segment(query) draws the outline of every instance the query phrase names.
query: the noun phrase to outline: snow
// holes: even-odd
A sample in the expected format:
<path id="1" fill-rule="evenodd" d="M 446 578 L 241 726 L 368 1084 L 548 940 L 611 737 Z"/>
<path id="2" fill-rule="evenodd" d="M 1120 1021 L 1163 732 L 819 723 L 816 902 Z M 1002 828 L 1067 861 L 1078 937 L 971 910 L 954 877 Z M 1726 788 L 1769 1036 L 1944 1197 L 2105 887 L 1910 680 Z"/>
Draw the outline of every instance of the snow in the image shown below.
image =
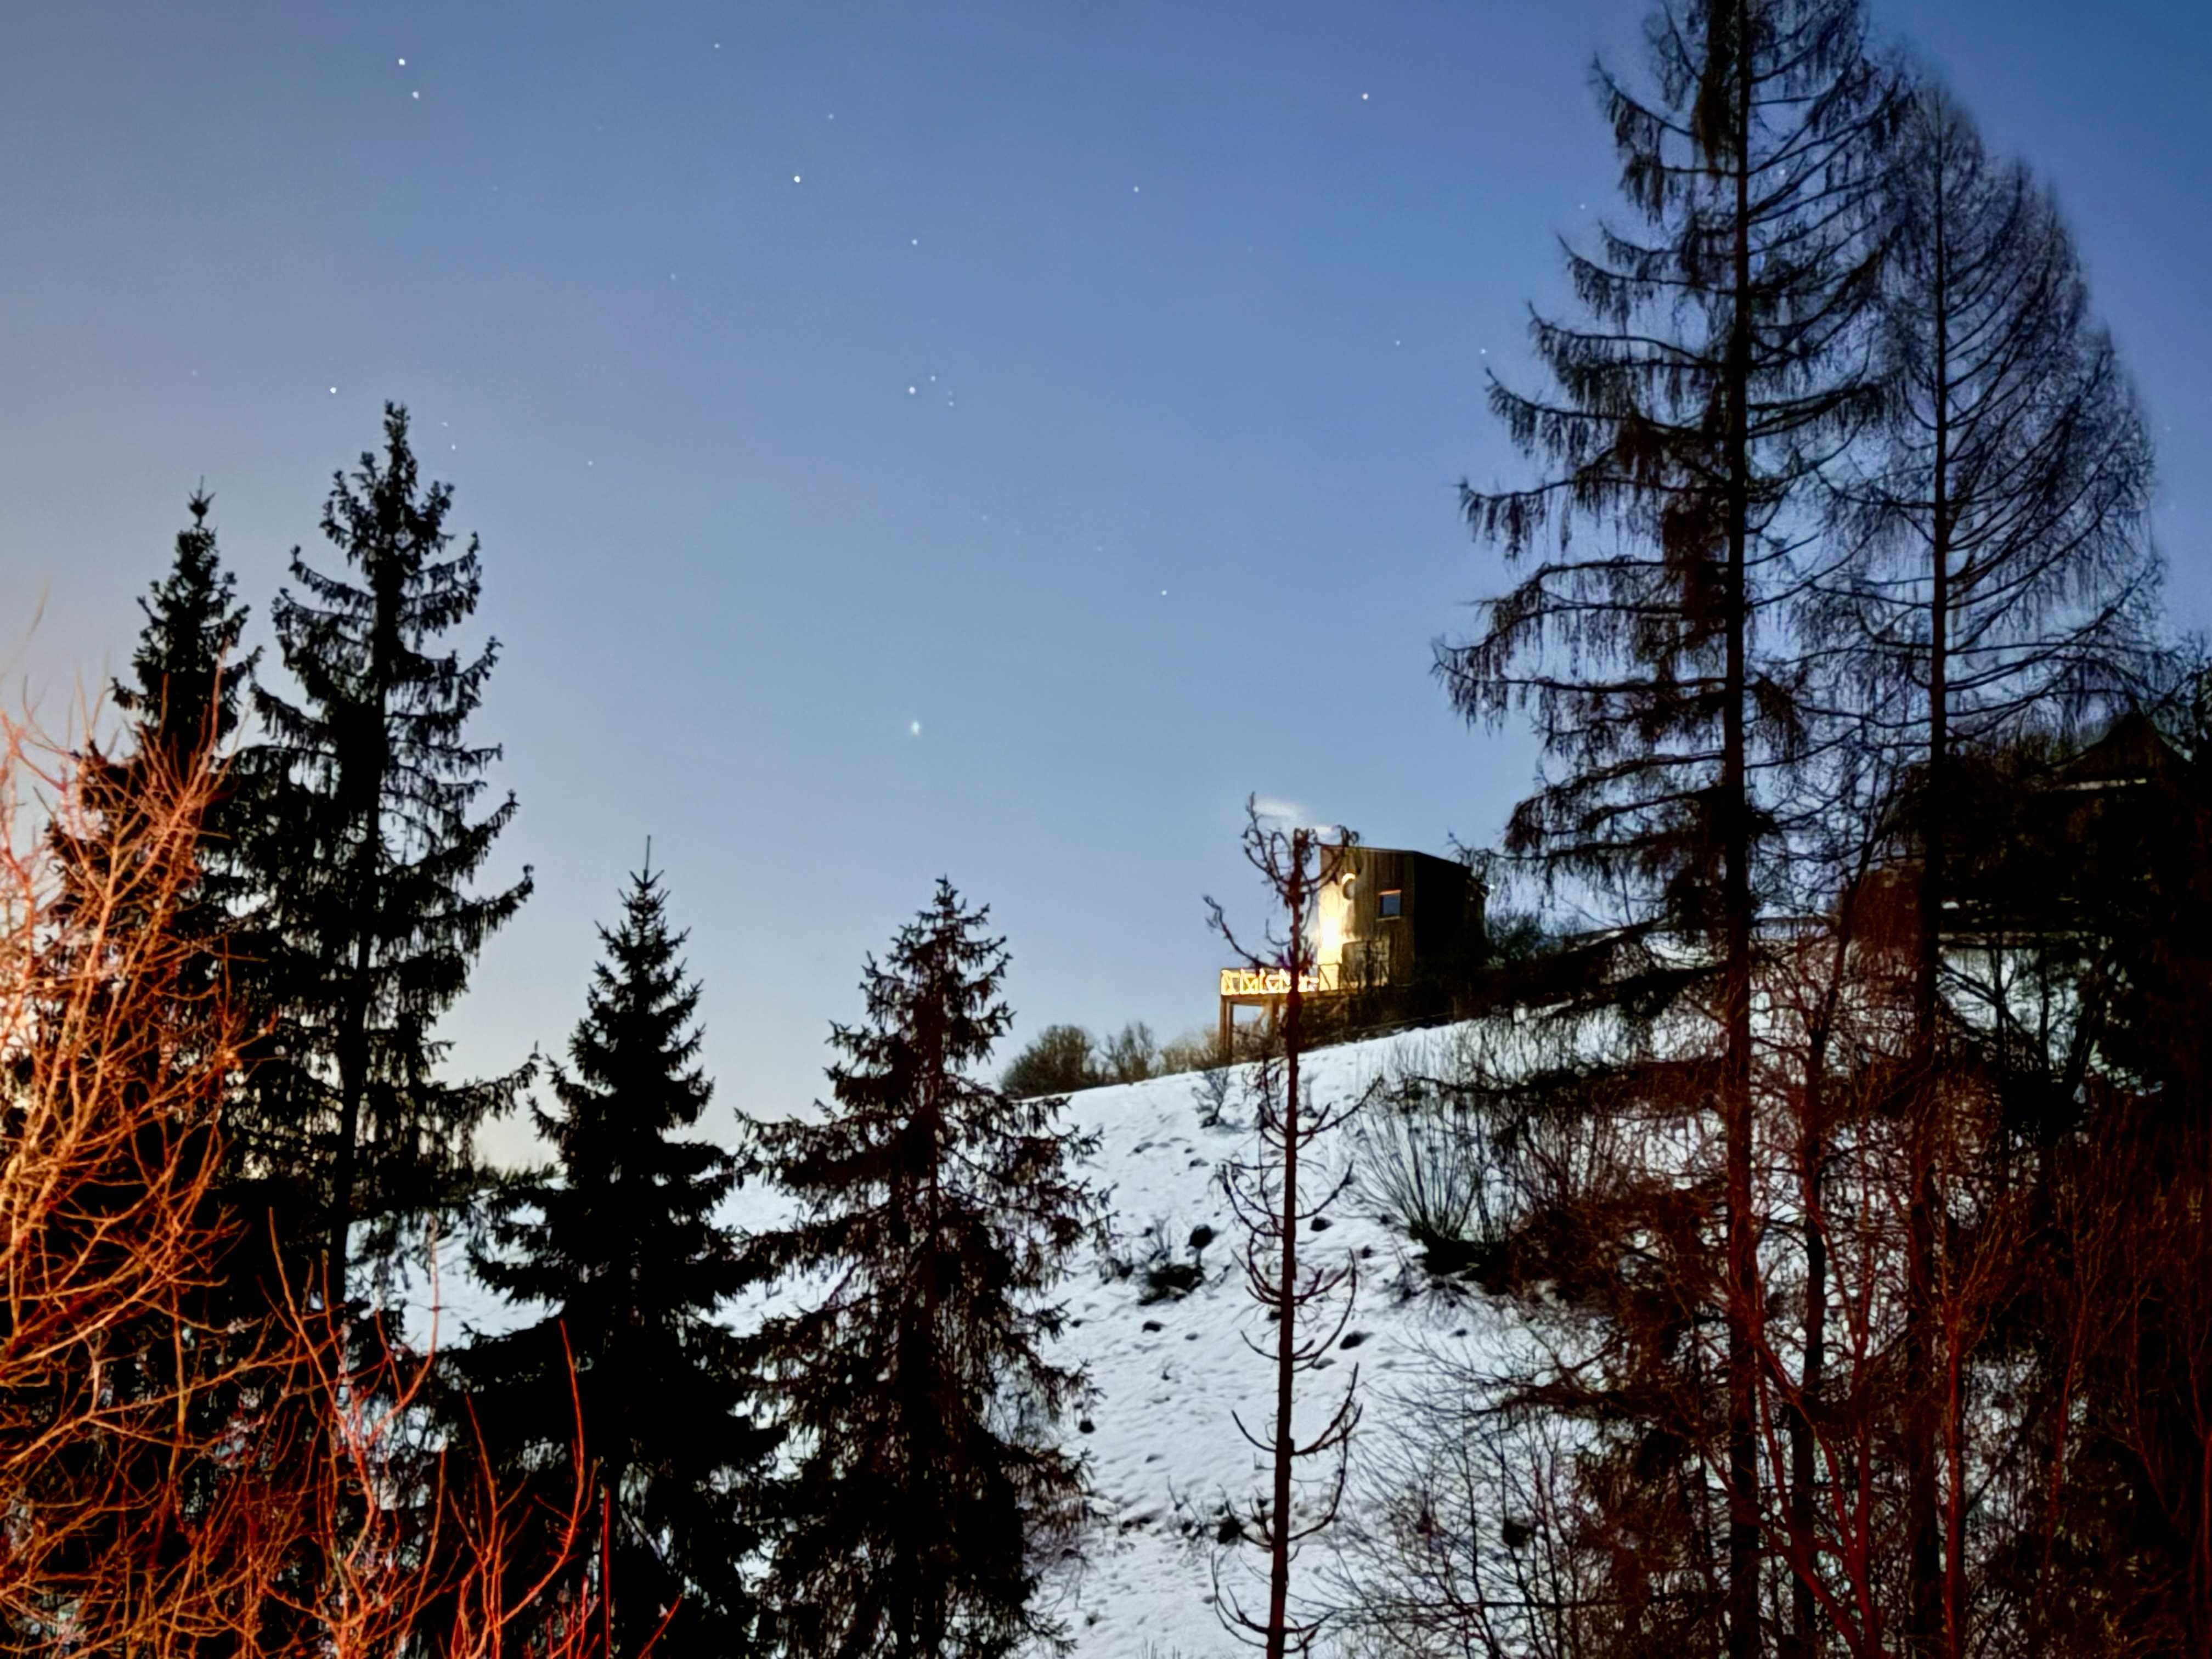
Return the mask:
<path id="1" fill-rule="evenodd" d="M 1162 1217 L 1180 1254 L 1193 1226 L 1211 1225 L 1218 1237 L 1204 1249 L 1205 1282 L 1182 1299 L 1143 1304 L 1141 1279 L 1110 1279 L 1094 1260 L 1081 1263 L 1070 1281 L 1068 1351 L 1085 1366 L 1099 1395 L 1088 1414 L 1096 1430 L 1077 1439 L 1088 1455 L 1102 1513 L 1082 1562 L 1049 1578 L 1046 1593 L 1070 1627 L 1080 1659 L 1224 1659 L 1249 1650 L 1216 1616 L 1216 1578 L 1248 1608 L 1265 1609 L 1265 1556 L 1252 1544 L 1221 1550 L 1213 1535 L 1224 1504 L 1246 1513 L 1270 1481 L 1266 1461 L 1240 1433 L 1233 1413 L 1256 1430 L 1271 1422 L 1273 1395 L 1273 1328 L 1249 1298 L 1235 1259 L 1239 1236 L 1218 1178 L 1223 1161 L 1254 1153 L 1249 1127 L 1202 1128 L 1194 1078 L 1173 1077 L 1075 1095 L 1067 1113 L 1073 1127 L 1102 1135 L 1092 1177 L 1109 1188 L 1115 1229 L 1129 1242 Z M 1315 1261 L 1357 1258 L 1361 1282 L 1346 1335 L 1358 1341 L 1328 1370 L 1300 1375 L 1299 1437 L 1324 1424 L 1357 1364 L 1364 1415 L 1353 1443 L 1354 1490 L 1361 1449 L 1391 1434 L 1395 1389 L 1464 1322 L 1440 1323 L 1432 1303 L 1401 1300 L 1393 1289 L 1409 1255 L 1402 1235 L 1380 1223 L 1349 1189 L 1334 1204 L 1326 1231 L 1301 1233 L 1301 1251 Z M 1337 1047 L 1306 1057 L 1304 1078 L 1316 1104 L 1346 1101 L 1397 1067 L 1433 1071 L 1448 1031 Z M 1326 1537 L 1309 1544 L 1293 1571 L 1294 1597 L 1303 1573 L 1318 1595 Z M 1342 1130 L 1321 1156 L 1340 1170 L 1352 1146 Z M 1249 1119 L 1232 1095 L 1231 1121 Z M 1271 1345 L 1255 1354 L 1247 1339 Z"/>
<path id="2" fill-rule="evenodd" d="M 1236 1416 L 1261 1432 L 1273 1423 L 1273 1329 L 1245 1291 L 1236 1255 L 1241 1241 L 1219 1176 L 1224 1163 L 1255 1153 L 1242 1069 L 1221 1127 L 1202 1127 L 1199 1078 L 1185 1074 L 1073 1095 L 1064 1121 L 1101 1139 L 1089 1176 L 1108 1193 L 1117 1256 L 1143 1257 L 1145 1230 L 1162 1223 L 1179 1261 L 1194 1227 L 1209 1226 L 1216 1237 L 1202 1251 L 1203 1281 L 1182 1297 L 1146 1303 L 1142 1272 L 1119 1278 L 1092 1252 L 1080 1255 L 1062 1291 L 1070 1322 L 1062 1354 L 1085 1367 L 1096 1390 L 1085 1431 L 1067 1425 L 1069 1441 L 1086 1455 L 1098 1516 L 1076 1559 L 1048 1572 L 1042 1595 L 1072 1634 L 1078 1659 L 1225 1659 L 1249 1650 L 1216 1615 L 1216 1581 L 1250 1610 L 1266 1607 L 1266 1557 L 1251 1543 L 1224 1548 L 1215 1536 L 1224 1508 L 1248 1514 L 1270 1482 L 1266 1460 L 1240 1433 Z M 1355 1494 L 1364 1451 L 1388 1443 L 1399 1409 L 1394 1391 L 1414 1382 L 1425 1354 L 1458 1348 L 1476 1311 L 1398 1293 L 1411 1253 L 1402 1234 L 1381 1222 L 1349 1188 L 1334 1202 L 1326 1231 L 1301 1232 L 1301 1255 L 1312 1262 L 1358 1261 L 1356 1305 L 1345 1333 L 1357 1340 L 1327 1369 L 1299 1376 L 1298 1436 L 1310 1437 L 1328 1419 L 1356 1368 L 1364 1414 L 1351 1449 Z M 1304 1060 L 1307 1099 L 1332 1107 L 1396 1071 L 1440 1072 L 1454 1028 L 1323 1049 Z M 444 1342 L 509 1325 L 516 1316 L 485 1298 L 449 1247 L 440 1277 Z M 1301 1191 L 1323 1191 L 1352 1154 L 1351 1135 L 1341 1128 L 1317 1147 Z M 1329 1554 L 1326 1537 L 1308 1543 L 1293 1571 L 1294 1603 L 1301 1586 L 1321 1596 Z M 758 1227 L 774 1214 L 775 1194 L 751 1185 L 734 1195 L 732 1220 Z M 741 1324 L 757 1310 L 738 1307 L 731 1316 Z"/>

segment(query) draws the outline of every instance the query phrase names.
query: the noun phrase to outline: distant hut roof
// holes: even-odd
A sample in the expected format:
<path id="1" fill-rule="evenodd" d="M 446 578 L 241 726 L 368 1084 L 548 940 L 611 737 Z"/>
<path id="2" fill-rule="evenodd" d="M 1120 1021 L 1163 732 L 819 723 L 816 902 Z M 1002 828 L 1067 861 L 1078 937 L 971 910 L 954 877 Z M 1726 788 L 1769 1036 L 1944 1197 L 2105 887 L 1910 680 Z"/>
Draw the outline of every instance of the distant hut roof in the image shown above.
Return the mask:
<path id="1" fill-rule="evenodd" d="M 2132 709 L 2118 717 L 2102 736 L 2061 769 L 2059 787 L 2086 791 L 2158 783 L 2178 784 L 2183 770 L 2183 760 L 2148 714 Z"/>

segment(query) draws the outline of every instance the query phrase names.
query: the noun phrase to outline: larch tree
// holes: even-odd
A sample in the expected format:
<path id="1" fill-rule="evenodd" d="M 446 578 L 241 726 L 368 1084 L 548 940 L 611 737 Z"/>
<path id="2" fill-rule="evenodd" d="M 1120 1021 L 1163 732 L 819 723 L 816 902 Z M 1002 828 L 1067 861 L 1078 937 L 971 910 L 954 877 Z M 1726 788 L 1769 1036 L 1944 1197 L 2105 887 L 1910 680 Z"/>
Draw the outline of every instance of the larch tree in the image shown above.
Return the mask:
<path id="1" fill-rule="evenodd" d="M 1896 152 L 1881 341 L 1893 404 L 1856 465 L 1836 474 L 1841 523 L 1852 532 L 1851 556 L 1814 590 L 1807 632 L 1825 641 L 1843 691 L 1833 701 L 1856 736 L 1911 781 L 1900 840 L 1918 852 L 1912 1106 L 1916 1170 L 1908 1231 L 1907 1425 L 1910 1639 L 1917 1653 L 1964 1650 L 1962 1468 L 1939 1468 L 1963 1428 L 1943 1376 L 1936 1254 L 1949 1200 L 1938 1184 L 1933 1149 L 1955 1138 L 1941 1118 L 1966 1073 L 1944 1062 L 1942 944 L 1954 904 L 1948 854 L 1961 826 L 1958 769 L 2030 729 L 2053 732 L 2143 691 L 2151 672 L 2160 569 L 2146 530 L 2154 463 L 2147 427 L 2109 337 L 2094 319 L 2078 254 L 2052 198 L 2023 164 L 1988 154 L 1968 113 L 1933 85 L 1913 97 Z"/>
<path id="2" fill-rule="evenodd" d="M 754 1163 L 793 1205 L 791 1220 L 748 1239 L 745 1270 L 754 1280 L 786 1283 L 799 1310 L 767 1317 L 750 1342 L 793 1449 L 769 1584 L 785 1650 L 849 1659 L 994 1659 L 1033 1640 L 1065 1646 L 1058 1625 L 1033 1603 L 1042 1567 L 1073 1545 L 1088 1492 L 1082 1463 L 1057 1443 L 1060 1419 L 1087 1391 L 1084 1376 L 1047 1354 L 1065 1321 L 1053 1294 L 1080 1241 L 1097 1237 L 1103 1205 L 1076 1167 L 1097 1142 L 1062 1127 L 1063 1097 L 1015 1100 L 977 1075 L 1012 1018 L 1000 994 L 1006 951 L 945 881 L 929 906 L 897 934 L 886 960 L 866 965 L 863 1022 L 834 1028 L 830 1099 L 817 1118 L 750 1123 Z"/>
<path id="3" fill-rule="evenodd" d="M 1923 87 L 1911 101 L 1889 191 L 1893 224 L 1882 303 L 1883 371 L 1894 400 L 1855 465 L 1832 475 L 1854 555 L 1814 592 L 1809 624 L 1861 691 L 1846 707 L 1877 745 L 1919 769 L 1916 836 L 1923 855 L 1917 1018 L 1924 1038 L 1936 1018 L 1948 765 L 1954 756 L 2125 704 L 2151 669 L 2160 570 L 2146 526 L 2154 463 L 2147 425 L 2111 339 L 2093 314 L 2079 256 L 2053 198 L 2022 163 L 1988 154 L 1969 114 L 1941 88 Z"/>
<path id="4" fill-rule="evenodd" d="M 1534 488 L 1462 493 L 1469 524 L 1517 561 L 1555 524 L 1557 549 L 1483 610 L 1484 629 L 1472 642 L 1440 650 L 1438 667 L 1458 707 L 1472 719 L 1532 710 L 1551 768 L 1510 823 L 1507 846 L 1694 947 L 1712 974 L 1693 975 L 1717 1038 L 1710 1097 L 1723 1148 L 1725 1451 L 1724 1650 L 1741 1659 L 1762 1645 L 1753 1133 L 1754 932 L 1781 846 L 1783 778 L 1803 754 L 1798 670 L 1769 613 L 1803 574 L 1812 489 L 1832 460 L 1880 413 L 1882 392 L 1865 343 L 1883 264 L 1881 191 L 1902 100 L 1896 77 L 1869 50 L 1857 0 L 1661 0 L 1645 25 L 1654 93 L 1644 96 L 1600 67 L 1595 79 L 1620 157 L 1622 190 L 1643 225 L 1601 232 L 1594 250 L 1567 252 L 1582 319 L 1534 319 L 1532 336 L 1553 389 L 1532 395 L 1492 381 L 1492 405 L 1520 448 L 1558 469 Z M 1599 532 L 1589 545 L 1567 536 L 1577 521 Z"/>
<path id="5" fill-rule="evenodd" d="M 434 1074 L 447 1046 L 432 1036 L 435 1022 L 463 993 L 475 956 L 530 893 L 530 875 L 491 893 L 471 890 L 516 807 L 513 797 L 477 811 L 498 748 L 471 743 L 467 732 L 498 655 L 495 641 L 464 658 L 443 637 L 474 613 L 481 591 L 477 542 L 451 550 L 449 486 L 420 480 L 404 408 L 386 405 L 384 447 L 334 480 L 321 526 L 344 569 L 327 574 L 293 552 L 294 591 L 281 591 L 271 611 L 283 665 L 300 690 L 296 701 L 257 681 L 252 699 L 265 737 L 243 760 L 252 823 L 239 847 L 249 866 L 255 1019 L 269 1027 L 252 1051 L 239 1115 L 263 1169 L 290 1182 L 320 1236 L 323 1269 L 333 1303 L 345 1300 L 351 1231 L 364 1223 L 368 1253 L 389 1261 L 400 1225 L 460 1199 L 475 1176 L 472 1132 L 489 1114 L 510 1103 L 526 1073 L 453 1084 Z"/>
<path id="6" fill-rule="evenodd" d="M 542 1492 L 548 1516 L 577 1481 L 570 1377 L 597 1492 L 564 1593 L 545 1600 L 538 1623 L 552 1628 L 568 1610 L 592 1604 L 604 1610 L 610 1656 L 642 1654 L 658 1633 L 664 1651 L 733 1654 L 749 1650 L 755 1610 L 745 1577 L 764 1535 L 757 1501 L 776 1437 L 755 1419 L 736 1337 L 716 1316 L 738 1285 L 738 1237 L 717 1214 L 739 1178 L 736 1157 L 696 1133 L 714 1087 L 699 1068 L 698 984 L 686 978 L 660 876 L 648 867 L 631 878 L 617 927 L 599 931 L 604 951 L 562 1067 L 552 1073 L 553 1104 L 533 1116 L 557 1164 L 507 1187 L 477 1273 L 510 1304 L 543 1310 L 536 1322 L 459 1350 L 453 1362 L 502 1484 Z M 542 1540 L 519 1563 L 548 1553 Z"/>

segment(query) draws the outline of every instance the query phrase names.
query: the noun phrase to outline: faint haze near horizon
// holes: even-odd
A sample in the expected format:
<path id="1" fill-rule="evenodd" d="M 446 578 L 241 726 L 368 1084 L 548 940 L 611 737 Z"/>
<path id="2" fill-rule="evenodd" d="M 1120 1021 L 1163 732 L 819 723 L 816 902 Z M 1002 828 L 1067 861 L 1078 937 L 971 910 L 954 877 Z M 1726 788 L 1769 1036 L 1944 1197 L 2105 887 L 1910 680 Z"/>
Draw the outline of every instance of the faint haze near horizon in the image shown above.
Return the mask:
<path id="1" fill-rule="evenodd" d="M 483 537 L 485 631 L 506 651 L 477 731 L 507 750 L 494 783 L 521 798 L 494 876 L 533 863 L 538 895 L 486 951 L 450 1034 L 459 1065 L 489 1070 L 566 1042 L 605 921 L 649 834 L 690 941 L 720 1107 L 780 1115 L 817 1094 L 827 1022 L 855 1017 L 860 967 L 947 873 L 1009 936 L 1020 1026 L 1145 1019 L 1164 1036 L 1210 1022 L 1214 965 L 1200 896 L 1258 910 L 1236 838 L 1253 793 L 1390 847 L 1492 840 L 1532 768 L 1526 737 L 1465 730 L 1429 677 L 1430 646 L 1498 576 L 1456 520 L 1455 484 L 1526 477 L 1482 405 L 1486 371 L 1528 379 L 1525 307 L 1560 299 L 1557 240 L 1616 210 L 1610 147 L 1586 85 L 1593 52 L 1633 71 L 1638 0 L 1468 4 L 762 7 L 98 5 L 21 9 L 0 54 L 0 202 L 10 231 L 0 332 L 0 667 L 52 716 L 123 663 L 193 486 L 204 478 L 258 641 L 291 545 L 310 549 L 330 473 L 374 442 L 384 398 L 410 405 L 426 469 L 456 485 L 455 522 Z M 2212 326 L 2198 300 L 2212 259 L 2212 8 L 1896 0 L 1872 9 L 1949 79 L 1997 147 L 2021 151 L 2058 190 L 2162 448 L 2160 523 L 2180 625 L 2207 621 Z"/>

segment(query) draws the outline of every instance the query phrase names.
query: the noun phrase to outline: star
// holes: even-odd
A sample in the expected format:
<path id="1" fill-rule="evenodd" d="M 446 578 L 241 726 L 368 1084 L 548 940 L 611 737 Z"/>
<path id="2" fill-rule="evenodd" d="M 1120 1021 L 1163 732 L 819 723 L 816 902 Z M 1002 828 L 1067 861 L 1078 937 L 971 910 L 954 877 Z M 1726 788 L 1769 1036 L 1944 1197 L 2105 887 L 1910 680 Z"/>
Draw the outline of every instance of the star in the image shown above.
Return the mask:
<path id="1" fill-rule="evenodd" d="M 406 66 L 407 61 L 404 55 L 397 59 L 398 65 L 403 67 Z"/>
<path id="2" fill-rule="evenodd" d="M 1133 193 L 1140 193 L 1140 186 L 1133 185 L 1132 188 Z"/>
<path id="3" fill-rule="evenodd" d="M 907 389 L 908 395 L 912 396 L 916 395 L 917 390 L 916 386 L 909 386 Z"/>
<path id="4" fill-rule="evenodd" d="M 419 101 L 420 94 L 419 90 L 410 92 L 410 98 Z"/>
<path id="5" fill-rule="evenodd" d="M 919 238 L 910 239 L 910 246 L 919 246 Z"/>
<path id="6" fill-rule="evenodd" d="M 801 175 L 794 173 L 792 181 L 795 185 L 802 182 Z"/>
<path id="7" fill-rule="evenodd" d="M 1362 101 L 1369 101 L 1370 94 L 1364 92 L 1360 94 Z"/>
<path id="8" fill-rule="evenodd" d="M 333 386 L 329 388 L 330 395 L 337 395 L 338 389 L 337 386 Z"/>
<path id="9" fill-rule="evenodd" d="M 922 729 L 921 723 L 917 720 L 910 721 L 908 728 L 910 736 L 918 738 L 921 734 Z"/>

